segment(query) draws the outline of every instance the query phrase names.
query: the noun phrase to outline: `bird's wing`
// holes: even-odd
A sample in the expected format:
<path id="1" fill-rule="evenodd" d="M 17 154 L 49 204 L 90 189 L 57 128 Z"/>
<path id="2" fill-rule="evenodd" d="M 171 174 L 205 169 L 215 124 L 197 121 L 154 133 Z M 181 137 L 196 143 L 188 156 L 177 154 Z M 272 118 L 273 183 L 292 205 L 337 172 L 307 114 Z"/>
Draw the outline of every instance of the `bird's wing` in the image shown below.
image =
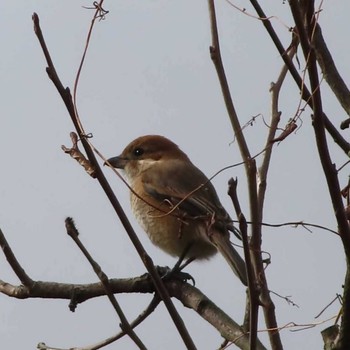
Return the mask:
<path id="1" fill-rule="evenodd" d="M 151 196 L 161 201 L 165 200 L 169 201 L 174 205 L 178 205 L 178 209 L 187 216 L 195 217 L 202 216 L 207 217 L 209 221 L 213 218 L 213 224 L 217 229 L 212 232 L 210 239 L 225 258 L 234 272 L 240 279 L 244 285 L 247 285 L 245 262 L 231 244 L 229 240 L 228 230 L 232 231 L 240 240 L 241 238 L 239 230 L 235 228 L 229 215 L 222 206 L 215 190 L 213 186 L 202 172 L 192 164 L 185 164 L 175 161 L 167 161 L 167 167 L 159 166 L 152 168 L 152 176 L 147 176 L 146 172 L 143 177 L 143 183 L 145 191 Z"/>
<path id="2" fill-rule="evenodd" d="M 143 177 L 143 183 L 145 191 L 150 195 L 159 200 L 168 200 L 174 205 L 178 205 L 179 210 L 191 217 L 206 216 L 212 216 L 217 224 L 226 226 L 226 228 L 231 230 L 230 224 L 233 227 L 231 218 L 221 204 L 213 186 L 206 176 L 196 167 L 191 163 L 185 163 L 181 161 L 173 160 L 167 160 L 167 167 L 163 164 L 155 165 L 152 169 L 152 176 L 148 175 L 146 171 Z"/>

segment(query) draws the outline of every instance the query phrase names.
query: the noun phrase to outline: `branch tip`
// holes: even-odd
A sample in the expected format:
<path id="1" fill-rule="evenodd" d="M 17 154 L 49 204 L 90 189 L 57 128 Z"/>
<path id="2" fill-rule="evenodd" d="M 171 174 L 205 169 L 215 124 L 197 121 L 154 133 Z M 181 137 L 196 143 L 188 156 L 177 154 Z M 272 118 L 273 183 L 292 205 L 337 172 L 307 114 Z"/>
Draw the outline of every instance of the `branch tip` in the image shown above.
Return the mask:
<path id="1" fill-rule="evenodd" d="M 67 234 L 72 237 L 77 237 L 79 234 L 79 232 L 76 227 L 73 218 L 69 217 L 67 217 L 65 221 L 66 231 L 67 229 Z"/>

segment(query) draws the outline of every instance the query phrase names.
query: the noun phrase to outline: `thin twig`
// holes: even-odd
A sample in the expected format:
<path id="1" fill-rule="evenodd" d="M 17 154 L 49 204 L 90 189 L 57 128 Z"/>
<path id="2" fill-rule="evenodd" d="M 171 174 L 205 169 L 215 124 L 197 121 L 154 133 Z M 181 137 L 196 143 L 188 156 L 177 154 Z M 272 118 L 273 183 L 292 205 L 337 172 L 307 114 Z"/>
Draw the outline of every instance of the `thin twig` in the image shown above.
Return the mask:
<path id="1" fill-rule="evenodd" d="M 71 350 L 97 350 L 106 346 L 110 344 L 123 337 L 126 334 L 123 330 L 115 335 L 101 341 L 95 344 L 82 347 L 75 347 Z M 135 328 L 137 326 L 149 316 L 155 309 L 159 304 L 160 300 L 157 296 L 154 296 L 151 301 L 149 305 L 147 307 L 135 320 L 130 323 L 131 328 Z"/>
<path id="2" fill-rule="evenodd" d="M 286 65 L 284 65 L 277 79 L 276 83 L 273 84 L 270 89 L 271 93 L 271 118 L 270 127 L 266 142 L 266 151 L 264 154 L 262 164 L 259 170 L 259 189 L 258 196 L 259 206 L 259 210 L 262 214 L 263 211 L 264 201 L 266 190 L 266 185 L 267 175 L 272 154 L 272 140 L 274 140 L 280 119 L 281 112 L 279 110 L 279 95 L 281 88 L 286 76 L 288 69 Z M 294 41 L 292 41 L 288 54 L 291 59 L 295 55 L 296 51 L 296 45 Z"/>
<path id="3" fill-rule="evenodd" d="M 302 221 L 290 221 L 292 222 L 278 223 L 275 224 L 263 222 L 261 224 L 262 226 L 273 227 L 278 228 L 276 227 L 292 226 L 296 227 L 301 226 L 307 230 L 309 232 L 313 232 L 307 227 L 312 227 L 321 229 L 329 232 L 338 236 L 340 234 L 336 231 L 321 225 L 317 224 L 310 223 Z M 248 224 L 252 224 L 251 222 L 247 222 Z"/>
<path id="4" fill-rule="evenodd" d="M 90 41 L 90 40 L 95 22 L 98 19 L 104 18 L 105 14 L 109 12 L 102 9 L 102 7 L 104 0 L 100 0 L 100 2 L 95 1 L 94 4 L 94 8 L 96 9 L 89 29 L 84 50 L 79 66 L 74 84 L 73 93 L 73 100 L 74 110 L 77 122 L 78 123 L 81 130 L 85 133 L 78 113 L 77 104 L 77 94 L 79 81 L 82 70 L 84 64 Z M 101 16 L 101 12 L 103 13 L 102 18 Z"/>
<path id="5" fill-rule="evenodd" d="M 299 305 L 298 305 L 291 300 L 291 296 L 284 296 L 278 293 L 271 290 L 270 289 L 270 293 L 271 293 L 282 299 L 284 299 L 288 304 L 296 307 L 299 308 Z"/>
<path id="6" fill-rule="evenodd" d="M 228 193 L 231 198 L 236 214 L 239 220 L 239 226 L 242 237 L 244 252 L 245 259 L 246 263 L 248 284 L 249 294 L 249 300 L 250 312 L 249 319 L 250 349 L 253 350 L 256 348 L 257 338 L 258 322 L 259 294 L 258 286 L 255 281 L 255 275 L 249 249 L 249 243 L 247 229 L 247 223 L 243 213 L 242 213 L 237 194 L 237 181 L 232 178 L 229 181 Z"/>
<path id="7" fill-rule="evenodd" d="M 334 299 L 325 306 L 315 317 L 315 319 L 319 318 L 333 303 L 337 300 L 339 301 L 340 300 L 340 296 L 341 295 L 337 294 Z"/>

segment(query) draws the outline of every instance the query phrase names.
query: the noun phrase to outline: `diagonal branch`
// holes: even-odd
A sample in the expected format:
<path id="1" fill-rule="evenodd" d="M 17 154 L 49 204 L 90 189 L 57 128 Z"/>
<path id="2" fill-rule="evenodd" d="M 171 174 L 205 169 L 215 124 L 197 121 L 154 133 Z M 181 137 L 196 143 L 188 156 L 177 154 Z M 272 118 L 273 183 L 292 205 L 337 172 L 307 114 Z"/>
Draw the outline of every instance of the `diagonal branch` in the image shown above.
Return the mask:
<path id="1" fill-rule="evenodd" d="M 311 94 L 305 85 L 296 68 L 293 62 L 287 54 L 285 49 L 282 44 L 273 27 L 270 21 L 265 14 L 258 1 L 256 0 L 249 0 L 260 18 L 262 23 L 267 31 L 276 47 L 294 80 L 302 93 L 302 97 L 304 101 L 306 101 L 310 108 L 313 108 Z M 345 139 L 343 137 L 335 127 L 323 111 L 324 125 L 328 132 L 332 137 L 335 143 L 347 154 L 349 153 L 350 149 L 350 143 Z"/>
<path id="2" fill-rule="evenodd" d="M 129 322 L 126 317 L 120 305 L 114 295 L 111 288 L 108 277 L 97 263 L 92 257 L 88 251 L 82 243 L 78 236 L 79 234 L 77 229 L 72 218 L 66 218 L 65 222 L 67 233 L 73 240 L 79 248 L 90 264 L 97 276 L 100 280 L 106 294 L 108 298 L 115 310 L 121 322 L 120 325 L 122 331 L 129 335 L 129 336 L 139 348 L 146 350 L 146 348 L 139 337 L 137 336 Z"/>
<path id="3" fill-rule="evenodd" d="M 323 74 L 323 76 L 336 97 L 346 113 L 350 116 L 350 92 L 343 79 L 339 73 L 336 66 L 331 54 L 328 49 L 327 45 L 323 37 L 321 27 L 317 22 L 315 28 L 312 45 L 315 50 L 316 57 L 318 64 L 319 64 Z"/>
<path id="4" fill-rule="evenodd" d="M 282 349 L 282 345 L 278 329 L 276 318 L 274 311 L 274 306 L 269 296 L 269 291 L 265 274 L 261 250 L 262 238 L 261 232 L 260 215 L 258 204 L 257 171 L 255 159 L 251 157 L 236 113 L 233 104 L 223 65 L 220 50 L 219 39 L 218 34 L 214 0 L 209 0 L 209 8 L 212 37 L 212 44 L 210 48 L 211 57 L 216 69 L 227 109 L 241 153 L 245 166 L 248 183 L 249 199 L 251 222 L 252 222 L 251 237 L 249 244 L 250 253 L 255 273 L 255 278 L 261 290 L 261 299 L 264 306 L 265 319 L 269 332 L 270 341 L 273 349 Z M 257 314 L 253 316 L 255 320 L 259 319 Z M 257 313 L 259 309 L 257 307 L 255 311 Z M 255 325 L 252 329 L 256 329 Z M 269 317 L 266 316 L 267 312 Z M 249 345 L 254 346 L 254 344 Z"/>
<path id="5" fill-rule="evenodd" d="M 122 331 L 97 343 L 90 345 L 82 347 L 76 347 L 68 349 L 63 349 L 53 348 L 49 346 L 42 342 L 37 345 L 38 350 L 97 350 L 102 348 L 122 338 L 126 333 Z M 133 328 L 137 327 L 140 323 L 144 321 L 155 309 L 159 305 L 160 299 L 155 296 L 145 310 L 135 319 L 129 324 Z"/>
<path id="6" fill-rule="evenodd" d="M 191 308 L 196 311 L 199 315 L 215 327 L 225 339 L 235 344 L 239 349 L 250 350 L 249 338 L 249 334 L 245 333 L 243 329 L 222 310 L 220 309 L 199 290 L 193 286 L 186 283 L 180 283 L 177 281 L 173 281 L 167 284 L 171 294 L 183 303 L 184 306 Z M 257 339 L 255 350 L 262 350 L 266 349 L 262 343 Z"/>
<path id="7" fill-rule="evenodd" d="M 0 245 L 10 266 L 24 286 L 29 289 L 33 286 L 34 282 L 27 274 L 18 261 L 7 241 L 1 229 L 0 230 Z"/>
<path id="8" fill-rule="evenodd" d="M 50 78 L 56 87 L 61 97 L 65 104 L 69 114 L 80 138 L 88 158 L 96 171 L 96 177 L 108 198 L 125 229 L 128 235 L 152 279 L 155 285 L 156 290 L 159 294 L 165 305 L 177 329 L 188 349 L 196 349 L 196 348 L 181 318 L 172 302 L 166 289 L 162 281 L 155 268 L 152 260 L 143 247 L 128 219 L 117 198 L 111 188 L 100 167 L 77 117 L 69 88 L 64 88 L 57 74 L 48 50 L 40 27 L 38 14 L 34 13 L 33 15 L 34 29 L 44 53 L 48 66 L 46 70 Z"/>

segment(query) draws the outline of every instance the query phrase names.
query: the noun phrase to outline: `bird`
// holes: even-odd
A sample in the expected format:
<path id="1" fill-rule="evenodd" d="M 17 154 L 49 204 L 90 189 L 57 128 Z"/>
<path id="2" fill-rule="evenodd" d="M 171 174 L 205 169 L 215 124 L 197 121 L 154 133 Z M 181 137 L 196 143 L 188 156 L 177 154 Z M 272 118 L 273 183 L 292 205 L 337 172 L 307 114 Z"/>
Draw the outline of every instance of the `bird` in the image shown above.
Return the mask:
<path id="1" fill-rule="evenodd" d="M 156 135 L 145 135 L 137 138 L 128 144 L 119 156 L 113 157 L 107 160 L 106 164 L 115 168 L 122 169 L 130 188 L 130 200 L 132 211 L 139 224 L 148 235 L 152 243 L 170 255 L 183 259 L 194 260 L 205 260 L 210 258 L 219 251 L 243 284 L 247 287 L 247 276 L 245 262 L 230 241 L 230 231 L 240 236 L 239 230 L 233 226 L 233 222 L 229 215 L 220 202 L 215 188 L 203 172 L 193 164 L 187 155 L 173 142 L 164 136 Z"/>

